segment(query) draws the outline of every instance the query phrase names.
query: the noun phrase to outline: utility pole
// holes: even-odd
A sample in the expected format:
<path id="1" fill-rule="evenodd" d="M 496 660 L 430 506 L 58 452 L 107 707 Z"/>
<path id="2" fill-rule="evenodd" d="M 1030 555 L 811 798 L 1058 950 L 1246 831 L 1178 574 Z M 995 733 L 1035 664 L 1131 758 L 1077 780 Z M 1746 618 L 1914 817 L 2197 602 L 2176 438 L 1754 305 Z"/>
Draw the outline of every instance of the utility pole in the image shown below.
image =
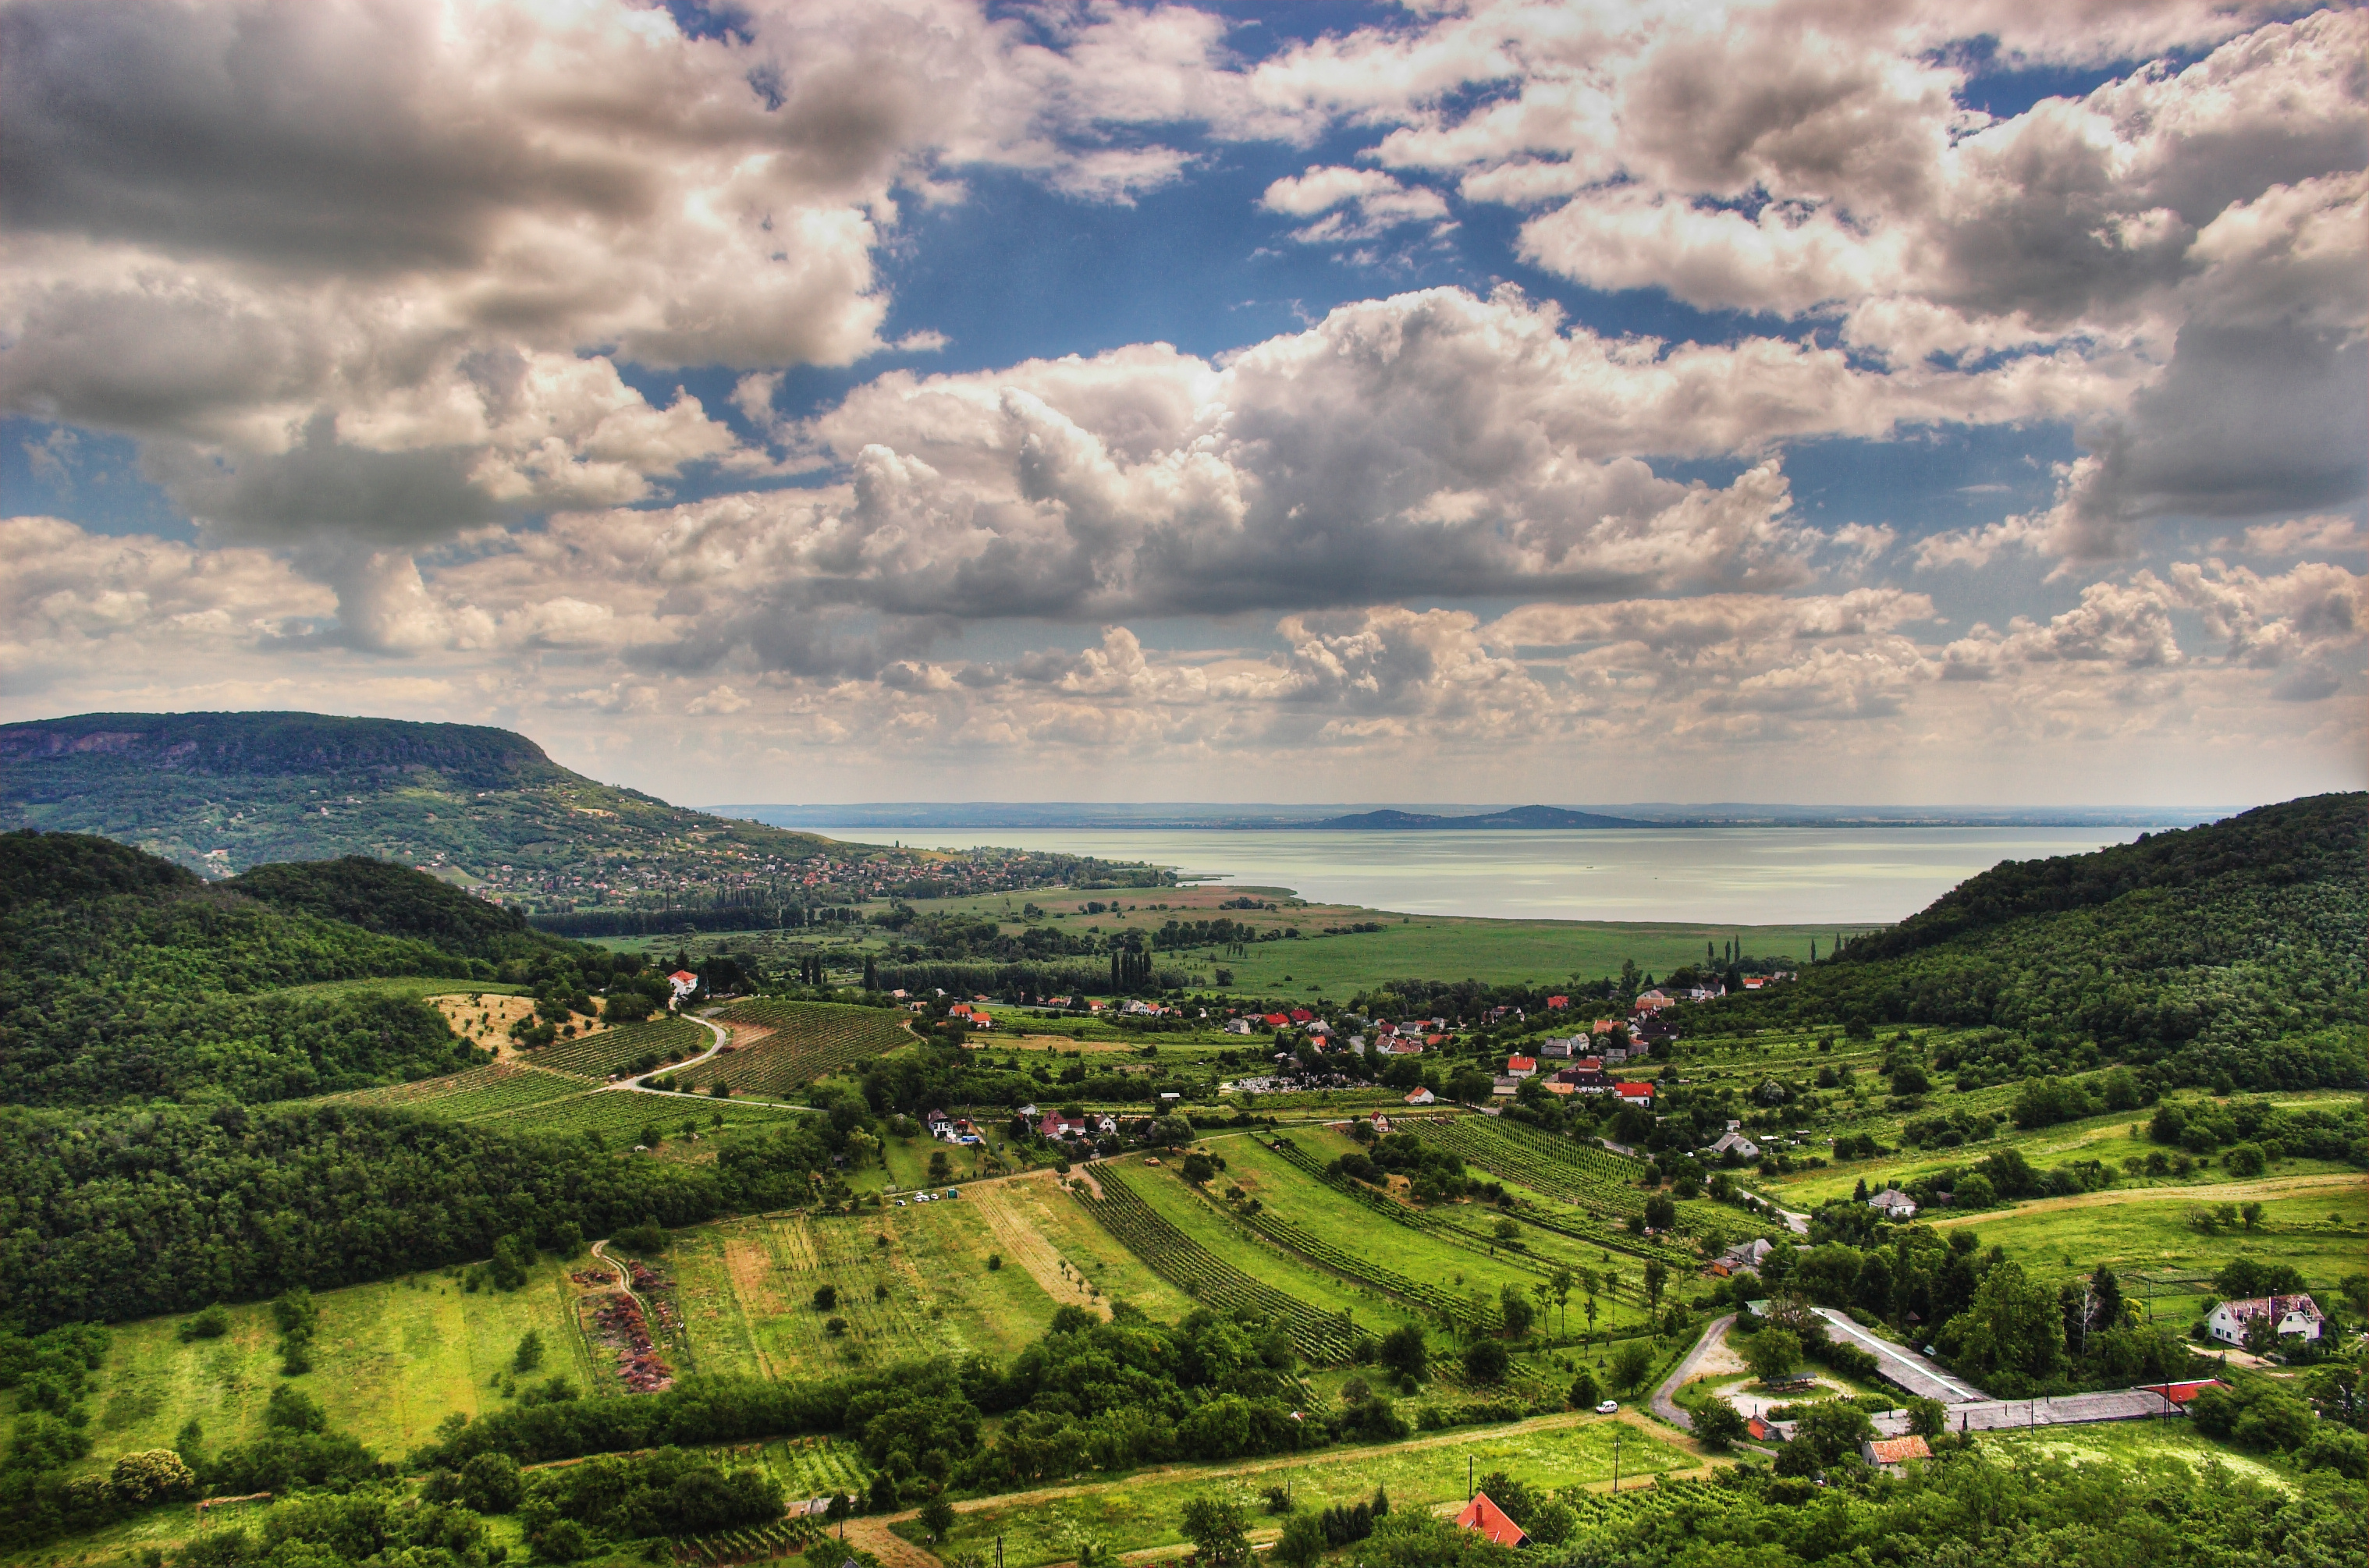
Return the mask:
<path id="1" fill-rule="evenodd" d="M 1621 1444 L 1624 1434 L 1622 1429 L 1617 1426 L 1615 1436 L 1615 1459 L 1611 1492 L 1617 1494 L 1619 1483 L 1619 1465 Z"/>

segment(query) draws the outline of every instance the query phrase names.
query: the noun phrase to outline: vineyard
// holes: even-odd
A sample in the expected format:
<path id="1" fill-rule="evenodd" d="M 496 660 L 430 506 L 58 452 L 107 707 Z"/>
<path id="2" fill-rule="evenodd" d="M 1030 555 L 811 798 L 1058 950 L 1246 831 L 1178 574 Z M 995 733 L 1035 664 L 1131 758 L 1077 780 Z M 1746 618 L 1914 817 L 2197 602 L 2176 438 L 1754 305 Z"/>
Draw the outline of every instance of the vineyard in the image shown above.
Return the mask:
<path id="1" fill-rule="evenodd" d="M 583 1084 L 567 1077 L 515 1063 L 503 1061 L 446 1076 L 331 1097 L 333 1103 L 384 1106 L 421 1112 L 447 1120 L 467 1121 L 544 1104 L 582 1092 Z"/>
<path id="2" fill-rule="evenodd" d="M 1450 1150 L 1475 1166 L 1547 1196 L 1573 1203 L 1597 1219 L 1642 1215 L 1648 1194 L 1638 1183 L 1644 1170 L 1642 1162 L 1594 1147 L 1556 1138 L 1499 1118 L 1460 1116 L 1452 1118 L 1428 1118 L 1408 1124 L 1417 1135 Z M 1753 1228 L 1755 1222 L 1737 1210 L 1698 1199 L 1677 1206 L 1698 1229 Z"/>
<path id="3" fill-rule="evenodd" d="M 820 1519 L 798 1516 L 764 1525 L 704 1537 L 675 1539 L 671 1544 L 676 1562 L 707 1564 L 712 1568 L 799 1554 L 823 1535 L 824 1526 Z"/>
<path id="4" fill-rule="evenodd" d="M 1325 1313 L 1242 1272 L 1200 1244 L 1144 1202 L 1113 1163 L 1094 1167 L 1104 1196 L 1098 1199 L 1081 1190 L 1079 1199 L 1108 1231 L 1139 1257 L 1150 1270 L 1195 1299 L 1219 1309 L 1261 1320 L 1281 1319 L 1288 1324 L 1297 1355 L 1314 1364 L 1339 1364 L 1353 1359 L 1360 1337 L 1344 1314 Z"/>
<path id="5" fill-rule="evenodd" d="M 863 1494 L 870 1484 L 871 1473 L 857 1447 L 825 1437 L 810 1437 L 787 1444 L 782 1457 L 772 1465 L 793 1502 L 827 1497 L 833 1494 Z"/>
<path id="6" fill-rule="evenodd" d="M 718 1016 L 721 1023 L 768 1032 L 743 1047 L 721 1056 L 701 1070 L 704 1082 L 720 1081 L 741 1092 L 779 1094 L 914 1041 L 899 1013 L 855 1006 L 760 999 L 738 1004 Z"/>
<path id="7" fill-rule="evenodd" d="M 801 1114 L 762 1105 L 737 1104 L 685 1095 L 663 1095 L 626 1090 L 601 1091 L 579 1091 L 567 1098 L 547 1100 L 477 1119 L 496 1120 L 505 1130 L 546 1135 L 572 1135 L 593 1131 L 611 1142 L 636 1143 L 646 1127 L 658 1126 L 668 1137 L 675 1136 L 684 1121 L 694 1121 L 704 1133 L 721 1116 L 725 1126 L 795 1120 Z"/>
<path id="8" fill-rule="evenodd" d="M 626 1026 L 572 1040 L 558 1041 L 532 1051 L 525 1058 L 532 1065 L 596 1082 L 629 1072 L 647 1072 L 665 1063 L 698 1054 L 707 1047 L 712 1037 L 702 1026 L 683 1019 L 670 1018 Z"/>

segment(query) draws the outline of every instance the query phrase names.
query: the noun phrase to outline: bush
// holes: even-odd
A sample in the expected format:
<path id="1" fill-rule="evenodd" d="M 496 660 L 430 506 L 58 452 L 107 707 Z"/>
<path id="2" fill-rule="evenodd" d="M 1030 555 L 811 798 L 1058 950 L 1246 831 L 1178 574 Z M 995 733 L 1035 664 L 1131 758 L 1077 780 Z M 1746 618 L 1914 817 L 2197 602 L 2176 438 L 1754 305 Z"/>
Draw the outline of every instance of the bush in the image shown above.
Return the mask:
<path id="1" fill-rule="evenodd" d="M 1591 1371 L 1583 1367 L 1575 1375 L 1568 1393 L 1568 1402 L 1574 1408 L 1584 1411 L 1591 1409 L 1600 1402 L 1600 1391 Z"/>
<path id="2" fill-rule="evenodd" d="M 217 1303 L 209 1306 L 184 1322 L 177 1330 L 178 1337 L 185 1342 L 223 1337 L 230 1328 L 230 1316 L 223 1305 Z"/>
<path id="3" fill-rule="evenodd" d="M 109 1479 L 113 1495 L 126 1505 L 135 1506 L 193 1494 L 197 1485 L 197 1476 L 180 1455 L 168 1448 L 128 1452 L 117 1459 Z"/>

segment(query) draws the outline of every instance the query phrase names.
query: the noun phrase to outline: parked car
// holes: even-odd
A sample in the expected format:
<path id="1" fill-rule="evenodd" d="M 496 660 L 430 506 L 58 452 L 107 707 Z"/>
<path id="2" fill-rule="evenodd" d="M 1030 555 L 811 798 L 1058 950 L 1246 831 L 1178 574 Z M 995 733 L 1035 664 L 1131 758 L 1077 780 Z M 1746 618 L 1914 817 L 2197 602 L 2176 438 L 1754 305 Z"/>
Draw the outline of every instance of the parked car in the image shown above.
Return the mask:
<path id="1" fill-rule="evenodd" d="M 1598 1403 L 1595 1408 L 1596 1413 L 1599 1414 L 1608 1414 L 1617 1413 L 1619 1407 L 1617 1401 L 1606 1400 Z"/>

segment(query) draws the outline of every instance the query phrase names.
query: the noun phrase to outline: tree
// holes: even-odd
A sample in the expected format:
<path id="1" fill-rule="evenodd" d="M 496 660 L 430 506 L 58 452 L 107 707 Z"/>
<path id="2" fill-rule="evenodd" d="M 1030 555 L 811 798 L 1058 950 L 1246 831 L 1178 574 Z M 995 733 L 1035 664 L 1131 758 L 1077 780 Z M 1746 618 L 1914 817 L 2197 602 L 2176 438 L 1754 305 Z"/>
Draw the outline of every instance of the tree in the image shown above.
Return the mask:
<path id="1" fill-rule="evenodd" d="M 1905 1402 L 1911 1434 L 1929 1438 L 1940 1435 L 1947 1428 L 1947 1409 L 1940 1402 L 1928 1398 L 1912 1397 Z"/>
<path id="2" fill-rule="evenodd" d="M 1652 1368 L 1654 1356 L 1644 1341 L 1631 1339 L 1623 1342 L 1614 1353 L 1611 1370 L 1615 1385 L 1625 1392 L 1633 1393 Z"/>
<path id="3" fill-rule="evenodd" d="M 1534 1322 L 1535 1310 L 1529 1298 L 1517 1285 L 1506 1284 L 1501 1291 L 1500 1309 L 1505 1331 L 1510 1335 L 1520 1337 L 1528 1332 Z"/>
<path id="4" fill-rule="evenodd" d="M 1649 1310 L 1657 1312 L 1661 1296 L 1667 1284 L 1669 1274 L 1668 1266 L 1656 1257 L 1648 1261 L 1643 1271 L 1643 1282 L 1649 1300 Z"/>
<path id="5" fill-rule="evenodd" d="M 462 1467 L 456 1481 L 459 1500 L 469 1509 L 486 1516 L 510 1513 L 518 1507 L 524 1494 L 523 1480 L 518 1461 L 507 1453 L 490 1452 L 475 1455 Z"/>
<path id="6" fill-rule="evenodd" d="M 1299 1568 L 1307 1568 L 1322 1556 L 1328 1545 L 1320 1515 L 1302 1509 L 1294 1513 L 1286 1520 L 1279 1538 L 1271 1554 L 1274 1560 Z"/>
<path id="7" fill-rule="evenodd" d="M 817 1311 L 829 1312 L 837 1308 L 839 1297 L 835 1285 L 826 1283 L 818 1287 L 812 1294 L 812 1305 Z"/>
<path id="8" fill-rule="evenodd" d="M 925 1501 L 919 1511 L 919 1519 L 933 1539 L 941 1539 L 952 1528 L 956 1519 L 956 1512 L 950 1502 L 942 1492 L 933 1494 Z"/>
<path id="9" fill-rule="evenodd" d="M 1567 1306 L 1576 1282 L 1573 1271 L 1567 1267 L 1557 1267 L 1550 1276 L 1548 1284 L 1557 1306 L 1559 1317 L 1559 1328 L 1567 1326 Z"/>
<path id="10" fill-rule="evenodd" d="M 544 1358 L 544 1347 L 538 1330 L 529 1329 L 520 1339 L 512 1358 L 512 1371 L 522 1375 L 532 1372 L 541 1367 Z"/>
<path id="11" fill-rule="evenodd" d="M 1184 1180 L 1196 1186 L 1205 1184 L 1217 1174 L 1218 1166 L 1207 1154 L 1196 1150 L 1187 1154 L 1182 1165 L 1182 1173 Z"/>
<path id="12" fill-rule="evenodd" d="M 1764 1384 L 1777 1383 L 1789 1378 L 1801 1362 L 1802 1348 L 1799 1337 L 1790 1330 L 1771 1325 L 1764 1327 L 1748 1338 L 1744 1348 L 1744 1359 L 1757 1379 Z"/>
<path id="13" fill-rule="evenodd" d="M 1706 1447 L 1717 1451 L 1723 1451 L 1746 1434 L 1746 1425 L 1744 1417 L 1726 1400 L 1711 1397 L 1705 1399 L 1693 1413 L 1692 1427 L 1694 1434 Z"/>
<path id="14" fill-rule="evenodd" d="M 1972 1376 L 2043 1380 L 2061 1373 L 2066 1365 L 2064 1325 L 2054 1290 L 2028 1277 L 2020 1264 L 2002 1260 L 1987 1269 L 1968 1307 L 1947 1322 L 1940 1332 L 1941 1347 L 1958 1360 Z"/>
<path id="15" fill-rule="evenodd" d="M 192 1494 L 197 1489 L 197 1476 L 182 1457 L 172 1449 L 164 1448 L 124 1453 L 116 1460 L 109 1476 L 113 1495 L 135 1507 L 153 1502 Z"/>
<path id="16" fill-rule="evenodd" d="M 1241 1506 L 1231 1500 L 1206 1494 L 1188 1500 L 1182 1512 L 1181 1526 L 1184 1535 L 1194 1544 L 1198 1561 L 1214 1568 L 1230 1568 L 1250 1560 L 1250 1546 L 1246 1520 Z"/>
<path id="17" fill-rule="evenodd" d="M 1410 1323 L 1392 1330 L 1379 1341 L 1378 1360 L 1405 1379 L 1420 1379 L 1425 1373 L 1427 1362 L 1427 1345 L 1422 1329 Z"/>
<path id="18" fill-rule="evenodd" d="M 1491 1337 L 1474 1341 L 1463 1353 L 1462 1365 L 1467 1376 L 1476 1382 L 1495 1383 L 1504 1379 L 1510 1366 L 1510 1354 L 1501 1341 Z"/>
<path id="19" fill-rule="evenodd" d="M 1574 1408 L 1584 1411 L 1592 1409 L 1600 1401 L 1600 1391 L 1592 1372 L 1583 1366 L 1575 1374 L 1567 1397 L 1570 1403 Z"/>
<path id="20" fill-rule="evenodd" d="M 1848 1402 L 1837 1400 L 1817 1402 L 1802 1413 L 1796 1428 L 1796 1442 L 1814 1448 L 1824 1464 L 1829 1465 L 1845 1455 L 1856 1452 L 1859 1444 L 1873 1436 L 1873 1426 L 1866 1413 Z"/>
<path id="21" fill-rule="evenodd" d="M 940 1185 L 949 1182 L 952 1174 L 951 1162 L 944 1150 L 937 1150 L 931 1154 L 927 1167 L 928 1181 L 933 1185 Z"/>

